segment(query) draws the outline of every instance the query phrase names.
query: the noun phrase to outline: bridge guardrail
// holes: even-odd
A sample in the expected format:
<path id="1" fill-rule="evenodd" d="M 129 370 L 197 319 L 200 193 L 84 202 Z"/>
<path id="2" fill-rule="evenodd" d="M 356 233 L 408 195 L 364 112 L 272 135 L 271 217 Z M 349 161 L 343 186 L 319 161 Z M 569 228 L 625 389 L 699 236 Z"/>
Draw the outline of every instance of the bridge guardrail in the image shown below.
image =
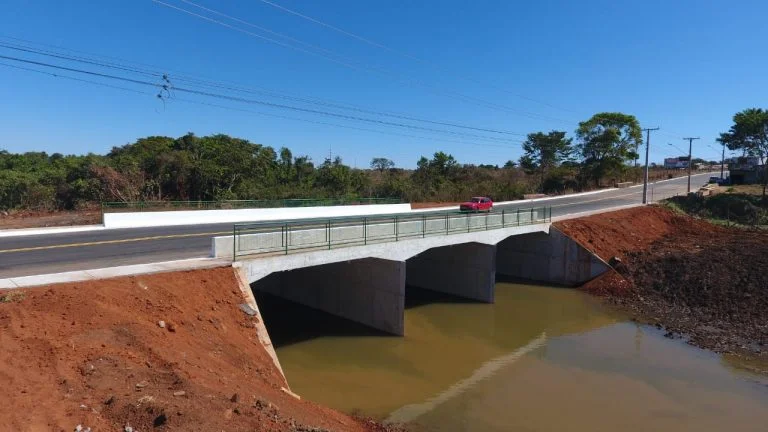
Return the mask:
<path id="1" fill-rule="evenodd" d="M 535 207 L 526 209 L 506 210 L 484 213 L 434 212 L 329 218 L 235 224 L 233 228 L 233 259 L 244 256 L 254 256 L 270 254 L 288 254 L 295 251 L 306 250 L 318 250 L 342 247 L 399 241 L 414 238 L 423 238 L 429 236 L 457 234 L 549 222 L 551 221 L 551 207 Z"/>

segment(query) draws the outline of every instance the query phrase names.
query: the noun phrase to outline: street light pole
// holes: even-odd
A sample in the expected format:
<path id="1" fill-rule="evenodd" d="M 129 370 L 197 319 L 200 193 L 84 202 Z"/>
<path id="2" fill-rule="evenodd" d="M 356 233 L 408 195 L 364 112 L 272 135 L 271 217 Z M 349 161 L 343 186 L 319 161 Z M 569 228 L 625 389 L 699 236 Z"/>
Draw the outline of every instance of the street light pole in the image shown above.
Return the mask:
<path id="1" fill-rule="evenodd" d="M 682 139 L 690 141 L 689 142 L 689 151 L 688 160 L 689 164 L 688 169 L 688 174 L 687 191 L 689 195 L 691 191 L 691 186 L 692 164 L 692 144 L 693 140 L 696 140 L 701 138 L 699 137 L 688 137 Z"/>
<path id="2" fill-rule="evenodd" d="M 647 205 L 647 194 L 649 175 L 649 158 L 650 136 L 650 131 L 661 129 L 657 127 L 655 128 L 649 128 L 643 129 L 647 135 L 646 143 L 645 164 L 644 175 L 643 194 L 642 203 Z"/>

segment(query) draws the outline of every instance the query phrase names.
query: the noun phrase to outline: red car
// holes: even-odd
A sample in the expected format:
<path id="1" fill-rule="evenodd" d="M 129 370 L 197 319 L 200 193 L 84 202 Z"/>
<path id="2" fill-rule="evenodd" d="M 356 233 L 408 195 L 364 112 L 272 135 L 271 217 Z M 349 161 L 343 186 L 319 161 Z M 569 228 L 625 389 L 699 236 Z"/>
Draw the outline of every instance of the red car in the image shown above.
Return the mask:
<path id="1" fill-rule="evenodd" d="M 493 204 L 492 200 L 487 197 L 473 197 L 468 201 L 460 204 L 460 211 L 468 211 L 475 212 L 486 211 L 490 212 L 492 210 Z"/>

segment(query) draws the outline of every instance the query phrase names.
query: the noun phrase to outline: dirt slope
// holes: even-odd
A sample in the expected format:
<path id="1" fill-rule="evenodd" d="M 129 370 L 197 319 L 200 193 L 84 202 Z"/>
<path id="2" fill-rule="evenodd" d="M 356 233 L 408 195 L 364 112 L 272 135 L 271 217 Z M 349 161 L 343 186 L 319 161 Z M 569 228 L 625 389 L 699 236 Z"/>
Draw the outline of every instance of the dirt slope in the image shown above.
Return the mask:
<path id="1" fill-rule="evenodd" d="M 232 268 L 207 270 L 57 285 L 51 287 L 0 293 L 0 430 L 19 431 L 72 431 L 79 424 L 97 431 L 121 431 L 128 424 L 136 431 L 240 431 L 307 430 L 311 427 L 337 431 L 379 430 L 377 426 L 293 397 L 280 389 L 286 384 L 256 337 L 253 319 L 237 309 L 242 300 Z"/>
<path id="2" fill-rule="evenodd" d="M 634 314 L 638 319 L 665 327 L 671 336 L 682 333 L 694 344 L 720 352 L 729 352 L 764 356 L 768 340 L 768 232 L 721 227 L 658 207 L 640 207 L 631 209 L 556 223 L 560 229 L 606 260 L 619 256 L 621 263 L 615 267 L 619 274 L 611 273 L 584 286 L 586 291 L 605 296 Z"/>

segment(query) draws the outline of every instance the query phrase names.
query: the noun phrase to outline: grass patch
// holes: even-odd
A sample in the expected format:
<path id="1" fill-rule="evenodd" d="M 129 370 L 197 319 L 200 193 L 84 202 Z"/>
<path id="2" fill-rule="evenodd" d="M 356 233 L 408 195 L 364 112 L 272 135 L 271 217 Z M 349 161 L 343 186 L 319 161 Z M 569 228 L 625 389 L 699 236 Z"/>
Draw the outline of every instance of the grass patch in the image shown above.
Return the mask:
<path id="1" fill-rule="evenodd" d="M 665 207 L 678 213 L 683 213 L 707 220 L 715 224 L 757 227 L 763 227 L 768 226 L 768 201 L 759 196 L 739 193 L 723 193 L 710 196 L 698 196 L 694 194 L 670 198 L 664 202 Z"/>
<path id="2" fill-rule="evenodd" d="M 22 301 L 26 297 L 26 293 L 22 291 L 11 291 L 4 294 L 0 295 L 0 303 L 12 303 L 16 302 L 17 303 Z"/>

